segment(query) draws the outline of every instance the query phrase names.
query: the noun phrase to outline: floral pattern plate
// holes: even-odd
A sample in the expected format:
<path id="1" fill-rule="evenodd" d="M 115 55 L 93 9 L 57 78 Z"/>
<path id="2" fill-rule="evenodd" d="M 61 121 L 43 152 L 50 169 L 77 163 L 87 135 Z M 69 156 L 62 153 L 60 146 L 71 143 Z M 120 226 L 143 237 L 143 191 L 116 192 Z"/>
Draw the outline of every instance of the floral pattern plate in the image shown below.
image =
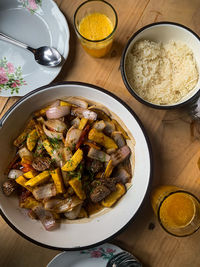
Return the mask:
<path id="1" fill-rule="evenodd" d="M 65 60 L 67 58 L 69 50 L 69 30 L 67 22 L 65 18 L 53 0 L 0 0 L 0 31 L 8 35 L 33 47 L 37 48 L 41 46 L 51 46 L 56 48 L 62 55 Z M 33 54 L 21 48 L 7 42 L 0 40 L 0 96 L 8 97 L 11 96 L 22 96 L 35 89 L 51 82 L 57 76 L 61 69 L 62 65 L 54 68 L 45 67 L 35 62 Z"/>
<path id="2" fill-rule="evenodd" d="M 105 267 L 107 263 L 113 256 L 122 251 L 124 251 L 122 249 L 114 245 L 110 244 L 107 243 L 97 247 L 91 248 L 87 250 L 76 251 L 70 252 L 63 252 L 59 254 L 52 259 L 47 266 L 48 267 L 100 267 Z"/>

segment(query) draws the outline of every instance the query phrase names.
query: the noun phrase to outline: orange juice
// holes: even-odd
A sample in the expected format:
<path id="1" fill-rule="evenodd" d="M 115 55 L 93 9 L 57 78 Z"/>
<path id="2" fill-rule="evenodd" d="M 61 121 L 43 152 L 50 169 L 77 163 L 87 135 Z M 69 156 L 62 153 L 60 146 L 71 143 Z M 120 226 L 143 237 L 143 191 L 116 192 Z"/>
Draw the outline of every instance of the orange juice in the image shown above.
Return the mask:
<path id="1" fill-rule="evenodd" d="M 161 226 L 169 233 L 176 236 L 187 236 L 193 233 L 200 228 L 200 202 L 193 194 L 175 186 L 159 186 L 154 189 L 151 195 L 151 202 L 154 212 L 156 215 Z"/>
<path id="2" fill-rule="evenodd" d="M 195 209 L 195 204 L 191 196 L 181 192 L 179 194 L 178 192 L 169 196 L 163 203 L 160 208 L 160 218 L 161 222 L 171 228 L 175 228 L 184 227 L 190 223 L 194 217 L 196 208 Z"/>
<path id="3" fill-rule="evenodd" d="M 106 38 L 113 32 L 114 27 L 111 21 L 105 14 L 99 13 L 92 13 L 82 18 L 80 23 L 79 26 L 79 31 L 82 36 L 87 39 L 87 40 L 82 39 L 81 42 L 84 49 L 91 55 L 95 57 L 101 57 L 107 54 L 110 49 L 112 45 L 112 35 L 110 38 Z"/>

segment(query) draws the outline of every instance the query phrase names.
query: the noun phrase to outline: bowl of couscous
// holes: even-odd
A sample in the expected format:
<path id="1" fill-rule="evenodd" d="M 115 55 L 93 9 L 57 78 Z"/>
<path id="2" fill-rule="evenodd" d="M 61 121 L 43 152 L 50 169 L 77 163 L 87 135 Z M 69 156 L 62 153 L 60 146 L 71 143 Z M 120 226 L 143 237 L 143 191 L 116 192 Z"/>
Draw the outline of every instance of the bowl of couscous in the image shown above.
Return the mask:
<path id="1" fill-rule="evenodd" d="M 122 78 L 127 89 L 136 99 L 142 103 L 154 108 L 165 109 L 177 108 L 188 104 L 198 97 L 200 92 L 200 79 L 199 75 L 200 71 L 200 39 L 198 35 L 190 29 L 183 25 L 171 22 L 159 22 L 157 23 L 149 24 L 138 30 L 129 40 L 123 51 L 120 65 Z"/>

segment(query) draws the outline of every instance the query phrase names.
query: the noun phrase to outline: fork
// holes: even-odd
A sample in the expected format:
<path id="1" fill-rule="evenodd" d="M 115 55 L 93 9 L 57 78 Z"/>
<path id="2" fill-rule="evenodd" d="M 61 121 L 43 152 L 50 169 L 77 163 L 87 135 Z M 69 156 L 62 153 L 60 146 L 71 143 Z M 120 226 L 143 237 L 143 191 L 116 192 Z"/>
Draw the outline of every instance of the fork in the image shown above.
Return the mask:
<path id="1" fill-rule="evenodd" d="M 123 251 L 113 256 L 108 262 L 106 266 L 107 267 L 142 267 L 142 264 L 131 254 L 129 252 Z"/>

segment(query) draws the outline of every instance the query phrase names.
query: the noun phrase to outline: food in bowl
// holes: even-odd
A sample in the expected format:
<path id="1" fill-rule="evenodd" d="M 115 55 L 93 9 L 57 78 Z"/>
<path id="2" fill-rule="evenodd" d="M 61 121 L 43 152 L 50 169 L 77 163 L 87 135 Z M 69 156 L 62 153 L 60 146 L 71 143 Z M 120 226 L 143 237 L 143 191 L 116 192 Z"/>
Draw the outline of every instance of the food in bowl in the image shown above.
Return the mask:
<path id="1" fill-rule="evenodd" d="M 111 208 L 126 192 L 127 186 L 131 181 L 134 162 L 130 161 L 130 156 L 133 151 L 127 144 L 129 137 L 118 121 L 114 119 L 110 111 L 105 107 L 87 100 L 75 97 L 69 97 L 62 100 L 57 100 L 52 104 L 40 110 L 35 112 L 20 135 L 15 139 L 14 144 L 17 148 L 17 152 L 7 171 L 8 175 L 8 179 L 3 183 L 3 191 L 5 195 L 9 196 L 16 192 L 19 196 L 19 203 L 20 207 L 27 210 L 30 217 L 34 219 L 39 219 L 47 230 L 52 230 L 57 226 L 56 221 L 65 218 L 73 220 L 79 218 L 87 217 L 100 210 L 106 207 Z"/>
<path id="2" fill-rule="evenodd" d="M 127 55 L 125 66 L 126 74 L 129 84 L 138 95 L 143 99 L 151 103 L 159 105 L 169 105 L 177 103 L 193 90 L 197 83 L 199 76 L 195 59 L 192 51 L 184 42 L 172 40 L 166 43 L 149 41 L 150 40 L 140 40 L 135 43 Z"/>

